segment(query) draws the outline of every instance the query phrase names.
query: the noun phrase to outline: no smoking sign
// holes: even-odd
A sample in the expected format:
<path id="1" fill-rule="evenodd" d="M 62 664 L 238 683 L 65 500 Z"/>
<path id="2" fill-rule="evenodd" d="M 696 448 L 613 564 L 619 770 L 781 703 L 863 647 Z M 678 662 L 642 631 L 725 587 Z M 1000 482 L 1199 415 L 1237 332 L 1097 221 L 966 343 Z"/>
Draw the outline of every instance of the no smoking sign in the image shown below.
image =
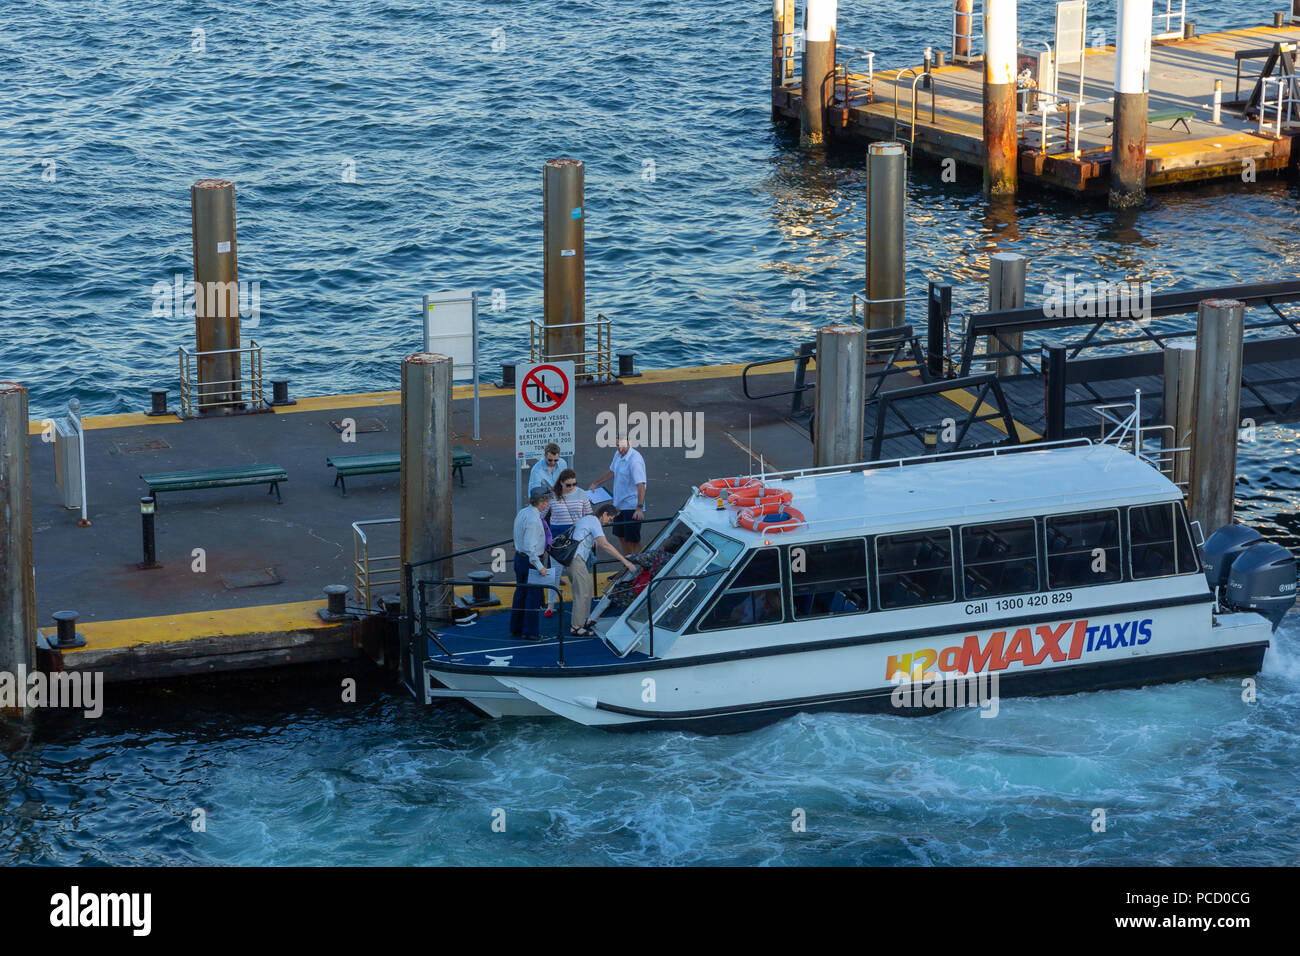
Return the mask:
<path id="1" fill-rule="evenodd" d="M 562 457 L 573 458 L 575 438 L 574 361 L 564 361 L 520 366 L 516 370 L 516 458 L 542 458 L 546 444 L 553 442 L 560 446 Z"/>

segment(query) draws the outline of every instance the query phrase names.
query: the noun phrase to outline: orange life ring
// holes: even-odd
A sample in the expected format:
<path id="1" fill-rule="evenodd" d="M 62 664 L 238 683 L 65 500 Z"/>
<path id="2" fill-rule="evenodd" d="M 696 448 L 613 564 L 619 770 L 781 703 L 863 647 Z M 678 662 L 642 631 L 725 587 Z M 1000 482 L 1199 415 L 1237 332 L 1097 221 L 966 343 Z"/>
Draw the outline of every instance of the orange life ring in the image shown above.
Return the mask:
<path id="1" fill-rule="evenodd" d="M 700 493 L 705 496 L 715 498 L 724 493 L 743 491 L 760 488 L 761 484 L 757 480 L 750 478 L 718 478 L 709 481 L 700 486 Z"/>
<path id="2" fill-rule="evenodd" d="M 790 502 L 793 498 L 793 493 L 787 490 L 770 488 L 760 486 L 752 490 L 740 490 L 729 495 L 727 499 L 727 505 L 742 508 L 768 504 L 782 504 Z"/>
<path id="3" fill-rule="evenodd" d="M 742 510 L 738 516 L 738 522 L 740 526 L 752 531 L 763 533 L 777 533 L 794 530 L 803 526 L 806 521 L 805 516 L 798 510 L 785 503 L 771 503 L 758 505 Z"/>

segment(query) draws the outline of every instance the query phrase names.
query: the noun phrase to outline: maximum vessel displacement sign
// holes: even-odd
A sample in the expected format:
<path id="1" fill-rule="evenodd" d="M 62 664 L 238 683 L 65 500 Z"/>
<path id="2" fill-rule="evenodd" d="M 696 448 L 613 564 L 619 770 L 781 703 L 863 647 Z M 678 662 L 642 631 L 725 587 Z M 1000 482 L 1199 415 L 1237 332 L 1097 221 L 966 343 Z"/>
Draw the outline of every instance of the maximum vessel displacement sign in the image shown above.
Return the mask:
<path id="1" fill-rule="evenodd" d="M 562 457 L 570 458 L 574 455 L 575 433 L 575 364 L 571 361 L 516 366 L 516 458 L 541 459 L 546 444 L 553 442 L 560 445 Z"/>

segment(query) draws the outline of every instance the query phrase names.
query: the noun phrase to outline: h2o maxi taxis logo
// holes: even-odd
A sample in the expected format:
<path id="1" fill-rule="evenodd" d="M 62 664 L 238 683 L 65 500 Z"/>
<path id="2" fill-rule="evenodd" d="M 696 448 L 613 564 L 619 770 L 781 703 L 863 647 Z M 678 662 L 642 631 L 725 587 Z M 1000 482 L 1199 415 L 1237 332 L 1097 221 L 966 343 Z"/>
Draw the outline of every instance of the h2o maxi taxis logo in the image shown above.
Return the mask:
<path id="1" fill-rule="evenodd" d="M 1145 618 L 1092 626 L 1087 619 L 992 632 L 983 638 L 978 634 L 968 635 L 961 643 L 938 650 L 927 648 L 888 657 L 885 679 L 930 679 L 939 676 L 938 672 L 964 674 L 1004 670 L 1016 660 L 1026 667 L 1077 660 L 1087 654 L 1146 645 L 1152 638 L 1152 619 Z"/>

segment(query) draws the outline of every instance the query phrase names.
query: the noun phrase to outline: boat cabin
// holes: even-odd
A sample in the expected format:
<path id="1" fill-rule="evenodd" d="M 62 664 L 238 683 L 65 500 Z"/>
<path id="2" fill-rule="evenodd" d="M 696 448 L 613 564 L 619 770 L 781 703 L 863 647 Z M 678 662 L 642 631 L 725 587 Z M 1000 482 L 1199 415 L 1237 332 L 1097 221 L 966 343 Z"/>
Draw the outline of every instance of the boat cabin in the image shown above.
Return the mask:
<path id="1" fill-rule="evenodd" d="M 1145 461 L 1111 444 L 1074 443 L 1000 448 L 989 451 L 763 475 L 763 487 L 792 496 L 776 527 L 742 527 L 743 509 L 717 506 L 717 499 L 694 494 L 647 550 L 664 549 L 664 559 L 651 582 L 612 623 L 605 623 L 616 610 L 607 596 L 596 609 L 601 637 L 621 657 L 635 650 L 657 657 L 693 656 L 774 641 L 778 643 L 973 621 L 982 615 L 1072 603 L 1103 603 L 1208 591 L 1179 489 Z M 1098 593 L 1074 595 L 1079 589 L 1116 588 L 1114 596 Z"/>

